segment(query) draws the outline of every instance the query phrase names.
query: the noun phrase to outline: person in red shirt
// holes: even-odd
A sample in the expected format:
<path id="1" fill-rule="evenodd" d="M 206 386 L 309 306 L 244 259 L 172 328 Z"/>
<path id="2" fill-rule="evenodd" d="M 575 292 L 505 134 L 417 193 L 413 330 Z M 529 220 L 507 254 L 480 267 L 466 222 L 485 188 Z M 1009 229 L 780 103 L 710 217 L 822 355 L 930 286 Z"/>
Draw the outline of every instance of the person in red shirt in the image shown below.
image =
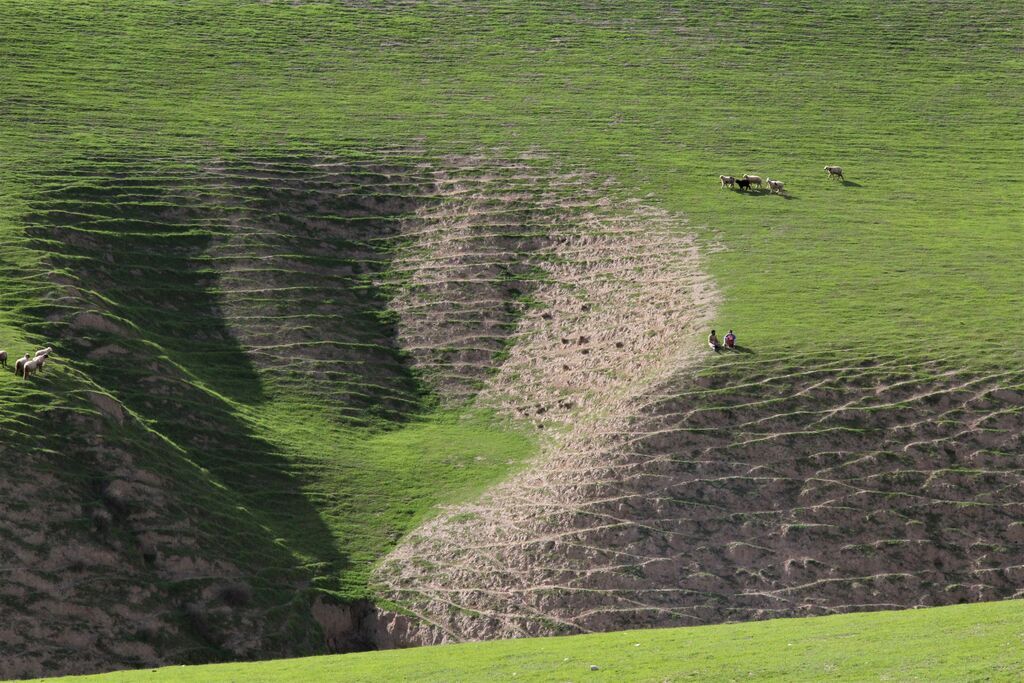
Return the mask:
<path id="1" fill-rule="evenodd" d="M 725 346 L 730 349 L 734 349 L 735 347 L 736 337 L 732 330 L 729 330 L 728 334 L 724 337 Z"/>

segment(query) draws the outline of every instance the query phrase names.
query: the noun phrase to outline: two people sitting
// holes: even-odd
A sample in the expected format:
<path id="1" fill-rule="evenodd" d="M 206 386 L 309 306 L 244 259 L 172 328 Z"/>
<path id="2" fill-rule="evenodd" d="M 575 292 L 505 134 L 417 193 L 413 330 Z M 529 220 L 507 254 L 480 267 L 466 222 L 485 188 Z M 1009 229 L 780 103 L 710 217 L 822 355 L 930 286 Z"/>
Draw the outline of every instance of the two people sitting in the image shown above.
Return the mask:
<path id="1" fill-rule="evenodd" d="M 708 338 L 708 344 L 715 352 L 719 352 L 722 348 L 722 344 L 720 343 L 715 330 L 712 330 Z M 735 349 L 736 340 L 736 336 L 733 331 L 730 329 L 724 340 L 724 347 L 730 349 Z"/>

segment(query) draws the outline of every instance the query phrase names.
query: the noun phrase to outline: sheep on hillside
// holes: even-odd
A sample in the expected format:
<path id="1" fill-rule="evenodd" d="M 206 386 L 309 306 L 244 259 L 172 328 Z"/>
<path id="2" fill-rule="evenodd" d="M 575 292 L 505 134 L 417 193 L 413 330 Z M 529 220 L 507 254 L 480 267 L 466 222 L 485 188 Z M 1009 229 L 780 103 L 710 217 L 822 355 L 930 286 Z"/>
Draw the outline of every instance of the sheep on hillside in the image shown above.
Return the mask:
<path id="1" fill-rule="evenodd" d="M 0 366 L 7 368 L 8 352 L 5 350 L 0 350 Z"/>
<path id="2" fill-rule="evenodd" d="M 15 364 L 15 375 L 23 374 L 23 369 L 25 365 L 31 360 L 30 356 L 27 352 L 24 357 L 17 360 Z"/>
<path id="3" fill-rule="evenodd" d="M 22 369 L 23 378 L 27 380 L 32 373 L 41 373 L 41 370 L 45 362 L 45 356 L 41 356 L 28 361 L 24 365 Z"/>
<path id="4" fill-rule="evenodd" d="M 734 187 L 736 179 L 732 176 L 720 175 L 721 186 L 722 188 L 729 187 Z"/>
<path id="5" fill-rule="evenodd" d="M 771 193 L 780 194 L 784 193 L 784 183 L 781 181 L 767 178 L 766 182 Z"/>
<path id="6" fill-rule="evenodd" d="M 763 180 L 760 176 L 754 175 L 746 174 L 742 177 L 752 186 L 755 185 L 760 188 L 762 186 Z"/>
<path id="7" fill-rule="evenodd" d="M 47 348 L 37 350 L 33 356 L 37 358 L 41 356 L 48 357 L 53 351 L 52 347 L 45 347 Z"/>
<path id="8" fill-rule="evenodd" d="M 832 166 L 828 165 L 823 168 L 827 172 L 830 179 L 837 178 L 841 180 L 845 180 L 843 173 L 843 169 L 838 166 Z"/>

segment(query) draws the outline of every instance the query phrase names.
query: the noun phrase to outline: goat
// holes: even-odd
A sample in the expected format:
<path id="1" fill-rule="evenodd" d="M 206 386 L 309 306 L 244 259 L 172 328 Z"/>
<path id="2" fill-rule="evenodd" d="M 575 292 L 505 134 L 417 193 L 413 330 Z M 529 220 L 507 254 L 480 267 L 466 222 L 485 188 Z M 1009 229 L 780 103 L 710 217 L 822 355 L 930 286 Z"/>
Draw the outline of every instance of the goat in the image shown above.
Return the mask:
<path id="1" fill-rule="evenodd" d="M 823 168 L 827 172 L 830 179 L 837 178 L 841 180 L 845 180 L 843 173 L 843 169 L 838 166 L 830 166 L 828 165 Z"/>
<path id="2" fill-rule="evenodd" d="M 778 194 L 782 194 L 784 191 L 784 183 L 778 180 L 774 180 L 770 178 L 767 178 L 766 181 L 770 192 Z"/>
<path id="3" fill-rule="evenodd" d="M 720 175 L 721 186 L 722 188 L 729 187 L 734 187 L 736 179 L 732 176 Z"/>
<path id="4" fill-rule="evenodd" d="M 759 187 L 762 187 L 763 180 L 760 176 L 745 174 L 742 179 L 749 181 L 748 182 L 751 186 L 755 185 Z"/>

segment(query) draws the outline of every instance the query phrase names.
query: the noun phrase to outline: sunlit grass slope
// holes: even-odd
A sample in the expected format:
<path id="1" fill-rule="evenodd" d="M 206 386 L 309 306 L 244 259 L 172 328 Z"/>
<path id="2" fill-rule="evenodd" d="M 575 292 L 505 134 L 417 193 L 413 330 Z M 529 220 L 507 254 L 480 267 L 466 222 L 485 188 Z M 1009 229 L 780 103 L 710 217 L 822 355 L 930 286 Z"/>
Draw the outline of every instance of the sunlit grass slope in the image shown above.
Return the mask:
<path id="1" fill-rule="evenodd" d="M 763 348 L 812 337 L 888 348 L 906 337 L 924 341 L 927 351 L 948 350 L 976 340 L 1006 343 L 1022 333 L 1020 187 L 1012 173 L 1022 155 L 1019 10 L 1012 2 L 851 2 L 811 5 L 708 5 L 701 3 L 494 3 L 479 4 L 193 3 L 10 2 L 1 9 L 5 128 L 0 133 L 5 195 L 19 192 L 20 172 L 47 158 L 125 149 L 159 158 L 174 154 L 207 155 L 299 145 L 320 149 L 347 145 L 419 145 L 440 152 L 496 147 L 513 151 L 535 148 L 576 164 L 614 175 L 713 230 L 725 248 L 711 262 L 727 297 L 720 319 Z M 718 192 L 717 174 L 751 171 L 785 180 L 791 200 Z M 848 184 L 828 183 L 821 167 L 830 163 L 845 166 Z"/>
<path id="2" fill-rule="evenodd" d="M 898 612 L 885 612 L 702 627 L 619 632 L 607 634 L 477 643 L 250 664 L 232 664 L 119 673 L 60 680 L 109 682 L 141 680 L 154 681 L 370 681 L 389 680 L 444 681 L 524 680 L 531 681 L 829 680 L 850 681 L 1015 681 L 1024 676 L 1024 637 L 1020 626 L 1024 605 L 1019 601 Z"/>

